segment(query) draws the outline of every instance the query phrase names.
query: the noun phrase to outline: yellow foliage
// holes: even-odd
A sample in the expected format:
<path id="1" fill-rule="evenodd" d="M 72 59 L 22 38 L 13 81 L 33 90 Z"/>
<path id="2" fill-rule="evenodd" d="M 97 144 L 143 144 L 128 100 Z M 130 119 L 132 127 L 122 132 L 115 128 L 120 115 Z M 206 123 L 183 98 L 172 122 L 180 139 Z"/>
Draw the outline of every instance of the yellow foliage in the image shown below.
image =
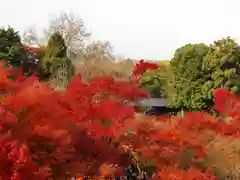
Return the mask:
<path id="1" fill-rule="evenodd" d="M 158 64 L 160 66 L 169 66 L 170 61 L 168 60 L 159 60 L 161 61 L 157 61 L 156 64 Z"/>
<path id="2" fill-rule="evenodd" d="M 83 62 L 76 64 L 76 69 L 77 73 L 81 73 L 84 77 L 82 77 L 86 80 L 88 80 L 99 76 L 106 75 L 114 78 L 115 79 L 127 79 L 131 77 L 134 65 L 132 61 L 131 60 L 128 60 L 119 62 L 109 61 L 96 61 L 93 63 L 89 61 Z"/>

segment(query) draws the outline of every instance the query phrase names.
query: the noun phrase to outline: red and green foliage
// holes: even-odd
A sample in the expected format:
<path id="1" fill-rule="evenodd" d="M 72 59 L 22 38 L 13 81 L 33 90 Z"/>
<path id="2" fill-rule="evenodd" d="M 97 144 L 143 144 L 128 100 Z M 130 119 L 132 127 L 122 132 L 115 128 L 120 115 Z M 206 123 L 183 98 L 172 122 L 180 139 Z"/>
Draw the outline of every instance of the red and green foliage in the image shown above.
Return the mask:
<path id="1" fill-rule="evenodd" d="M 139 63 L 136 64 L 133 71 L 133 75 L 136 76 L 141 75 L 148 70 L 155 70 L 159 68 L 159 66 L 157 64 L 149 62 L 143 61 L 145 60 L 140 60 Z"/>
<path id="2" fill-rule="evenodd" d="M 196 164 L 203 159 L 206 153 L 205 145 L 207 141 L 203 135 L 210 132 L 218 135 L 239 137 L 240 131 L 238 107 L 240 100 L 237 96 L 230 94 L 224 90 L 219 90 L 215 92 L 216 109 L 227 117 L 228 122 L 201 112 L 187 113 L 185 118 L 156 118 L 154 122 L 150 121 L 145 116 L 143 120 L 136 117 L 133 108 L 124 104 L 125 100 L 133 100 L 140 97 L 145 97 L 149 95 L 143 90 L 138 88 L 137 82 L 129 81 L 115 81 L 111 78 L 105 77 L 100 77 L 86 83 L 82 82 L 80 75 L 75 77 L 64 91 L 55 91 L 45 84 L 38 81 L 37 77 L 24 78 L 20 72 L 13 81 L 8 78 L 14 74 L 12 68 L 5 68 L 1 63 L 0 72 L 0 118 L 1 130 L 0 143 L 0 179 L 23 180 L 66 179 L 75 175 L 124 175 L 123 169 L 132 164 L 138 167 L 138 176 L 142 170 L 138 159 L 145 158 L 156 166 L 155 176 L 148 179 L 173 180 L 213 180 L 217 179 L 210 170 L 200 169 Z M 182 157 L 186 151 L 192 152 L 187 165 L 183 168 Z"/>
<path id="3" fill-rule="evenodd" d="M 151 97 L 163 97 L 165 96 L 164 89 L 166 83 L 164 79 L 161 74 L 162 70 L 165 71 L 163 70 L 165 69 L 160 69 L 160 66 L 154 63 L 145 61 L 144 60 L 140 60 L 140 62 L 135 64 L 133 72 L 132 77 L 137 79 L 140 87 L 144 89 L 149 93 Z"/>

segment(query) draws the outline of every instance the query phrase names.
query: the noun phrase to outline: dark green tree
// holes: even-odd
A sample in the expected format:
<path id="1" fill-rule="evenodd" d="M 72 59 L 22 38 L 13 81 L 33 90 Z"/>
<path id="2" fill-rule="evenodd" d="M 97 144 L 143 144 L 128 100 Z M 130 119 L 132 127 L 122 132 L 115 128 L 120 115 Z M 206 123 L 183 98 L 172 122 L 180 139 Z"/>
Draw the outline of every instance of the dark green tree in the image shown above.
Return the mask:
<path id="1" fill-rule="evenodd" d="M 25 65 L 28 64 L 27 61 L 27 57 L 22 44 L 21 43 L 21 39 L 19 33 L 12 28 L 10 27 L 6 28 L 1 28 L 0 31 L 0 60 L 4 60 L 14 67 L 22 67 L 25 69 L 26 69 Z"/>
<path id="2" fill-rule="evenodd" d="M 205 56 L 203 62 L 203 66 L 202 68 L 205 74 L 208 74 L 208 78 L 204 84 L 202 88 L 202 92 L 204 96 L 204 98 L 212 101 L 214 89 L 219 88 L 225 88 L 235 93 L 238 89 L 240 84 L 240 50 L 239 45 L 236 43 L 237 42 L 229 37 L 226 38 L 222 39 L 214 42 L 214 43 L 210 45 L 209 53 Z"/>
<path id="3" fill-rule="evenodd" d="M 192 111 L 208 107 L 208 102 L 204 98 L 201 91 L 202 87 L 206 80 L 207 76 L 202 70 L 203 60 L 209 51 L 209 47 L 202 43 L 200 44 L 188 44 L 176 50 L 174 56 L 170 62 L 171 76 L 171 86 L 174 90 L 168 96 L 168 101 L 170 106 L 177 108 L 181 108 L 186 109 Z"/>

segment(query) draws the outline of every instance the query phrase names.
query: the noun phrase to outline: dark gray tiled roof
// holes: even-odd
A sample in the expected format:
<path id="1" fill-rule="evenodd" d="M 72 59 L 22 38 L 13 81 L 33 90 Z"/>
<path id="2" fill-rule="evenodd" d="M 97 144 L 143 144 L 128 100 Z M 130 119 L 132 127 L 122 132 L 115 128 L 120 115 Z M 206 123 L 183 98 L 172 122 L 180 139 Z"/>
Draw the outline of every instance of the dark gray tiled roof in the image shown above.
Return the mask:
<path id="1" fill-rule="evenodd" d="M 166 103 L 165 104 L 165 99 L 163 98 L 148 98 L 144 99 L 141 99 L 136 102 L 130 103 L 133 105 L 138 105 L 148 107 L 165 107 Z"/>

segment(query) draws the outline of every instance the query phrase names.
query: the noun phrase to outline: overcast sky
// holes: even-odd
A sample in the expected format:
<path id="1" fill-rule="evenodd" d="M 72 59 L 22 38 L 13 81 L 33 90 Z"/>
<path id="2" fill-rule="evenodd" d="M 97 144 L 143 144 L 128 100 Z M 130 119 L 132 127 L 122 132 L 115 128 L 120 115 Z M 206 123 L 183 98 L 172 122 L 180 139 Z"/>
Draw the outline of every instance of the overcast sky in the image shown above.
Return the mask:
<path id="1" fill-rule="evenodd" d="M 46 26 L 49 19 L 49 15 L 63 11 L 67 12 L 71 11 L 80 15 L 85 22 L 86 26 L 92 33 L 95 40 L 109 40 L 114 47 L 115 53 L 131 58 L 158 59 L 171 59 L 175 49 L 187 43 L 203 42 L 208 44 L 217 39 L 228 36 L 240 40 L 240 0 L 43 0 L 39 1 L 31 0 L 9 0 L 1 2 L 0 11 L 0 26 L 5 26 L 10 25 L 21 32 L 29 26 L 35 26 L 39 29 Z"/>

